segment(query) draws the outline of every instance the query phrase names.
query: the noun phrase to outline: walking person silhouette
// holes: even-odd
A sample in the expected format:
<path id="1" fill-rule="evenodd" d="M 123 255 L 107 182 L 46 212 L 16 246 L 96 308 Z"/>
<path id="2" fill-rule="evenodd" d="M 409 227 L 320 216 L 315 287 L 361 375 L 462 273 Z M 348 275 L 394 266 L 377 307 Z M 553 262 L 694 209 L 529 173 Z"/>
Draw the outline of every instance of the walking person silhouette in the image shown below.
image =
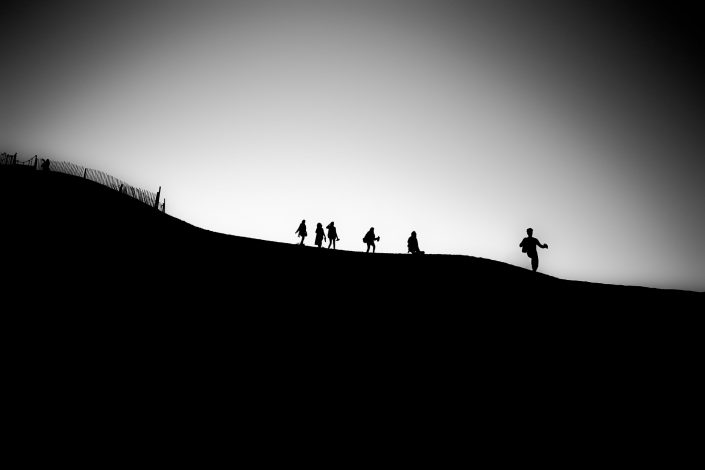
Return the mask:
<path id="1" fill-rule="evenodd" d="M 304 218 L 295 233 L 297 233 L 300 238 L 301 236 L 301 240 L 300 245 L 303 246 L 304 244 L 304 240 L 307 235 L 306 227 L 305 223 L 305 219 Z"/>
<path id="2" fill-rule="evenodd" d="M 408 248 L 408 252 L 412 254 L 422 254 L 426 253 L 422 251 L 419 248 L 417 236 L 415 231 L 412 231 L 411 235 L 408 240 L 407 244 Z"/>
<path id="3" fill-rule="evenodd" d="M 522 247 L 522 252 L 526 253 L 531 260 L 531 266 L 533 271 L 536 272 L 539 264 L 539 260 L 536 247 L 539 247 L 544 249 L 548 249 L 548 244 L 541 244 L 539 240 L 533 237 L 533 229 L 529 227 L 526 231 L 529 236 L 523 239 L 519 246 Z"/>
<path id="4" fill-rule="evenodd" d="M 336 250 L 335 242 L 340 240 L 339 239 L 337 235 L 337 230 L 335 226 L 333 221 L 331 221 L 326 228 L 327 228 L 328 232 L 328 238 L 329 242 L 328 249 L 330 249 L 332 244 L 334 250 L 335 248 Z"/>
<path id="5" fill-rule="evenodd" d="M 365 252 L 369 253 L 369 250 L 371 246 L 373 250 L 373 253 L 375 253 L 376 246 L 375 245 L 375 241 L 379 241 L 381 237 L 375 235 L 374 230 L 374 226 L 373 228 L 372 226 L 363 239 L 363 242 L 367 244 L 367 251 Z"/>
<path id="6" fill-rule="evenodd" d="M 315 245 L 317 245 L 320 249 L 322 246 L 322 242 L 326 239 L 323 228 L 321 223 L 317 223 L 317 227 L 315 232 L 316 236 L 315 241 Z"/>

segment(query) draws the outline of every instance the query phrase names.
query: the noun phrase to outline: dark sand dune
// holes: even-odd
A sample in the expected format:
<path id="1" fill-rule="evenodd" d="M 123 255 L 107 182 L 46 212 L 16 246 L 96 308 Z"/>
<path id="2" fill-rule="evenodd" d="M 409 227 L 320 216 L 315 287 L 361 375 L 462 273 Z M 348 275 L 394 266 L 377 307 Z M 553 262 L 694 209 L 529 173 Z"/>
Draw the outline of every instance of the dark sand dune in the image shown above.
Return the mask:
<path id="1" fill-rule="evenodd" d="M 568 281 L 491 260 L 466 256 L 432 255 L 419 256 L 326 250 L 220 234 L 197 228 L 97 183 L 67 175 L 0 166 L 0 188 L 3 200 L 3 235 L 5 275 L 12 299 L 43 314 L 43 321 L 72 332 L 91 331 L 83 337 L 90 341 L 111 337 L 152 344 L 188 341 L 206 348 L 263 341 L 265 355 L 273 345 L 296 345 L 297 350 L 334 348 L 351 341 L 358 355 L 365 345 L 394 349 L 406 344 L 425 345 L 440 350 L 494 343 L 530 346 L 533 351 L 542 350 L 541 337 L 570 347 L 573 342 L 590 341 L 589 351 L 595 352 L 597 345 L 642 338 L 641 331 L 661 330 L 666 336 L 702 309 L 704 293 Z M 500 356 L 509 350 L 490 346 Z"/>
<path id="2" fill-rule="evenodd" d="M 42 292 L 53 292 L 61 301 L 71 298 L 90 298 L 98 304 L 150 310 L 149 305 L 160 305 L 159 310 L 187 306 L 203 315 L 216 312 L 233 316 L 295 313 L 326 318 L 345 316 L 344 310 L 354 317 L 375 316 L 380 320 L 395 315 L 412 315 L 458 317 L 551 312 L 577 316 L 580 309 L 594 309 L 592 314 L 633 313 L 635 309 L 662 307 L 666 313 L 687 308 L 689 301 L 701 300 L 703 296 L 690 292 L 567 281 L 500 262 L 467 256 L 431 255 L 421 256 L 322 250 L 215 233 L 195 227 L 97 183 L 64 174 L 36 172 L 22 168 L 1 167 L 5 250 L 18 282 L 36 286 L 37 300 L 43 301 Z"/>
<path id="3" fill-rule="evenodd" d="M 687 417 L 699 348 L 697 315 L 702 315 L 703 294 L 566 281 L 495 261 L 463 256 L 422 256 L 334 252 L 220 234 L 199 229 L 98 184 L 71 176 L 0 166 L 2 217 L 3 314 L 6 340 L 5 382 L 14 395 L 8 402 L 23 413 L 23 427 L 49 431 L 58 444 L 72 426 L 100 431 L 82 438 L 86 448 L 103 449 L 106 436 L 143 443 L 148 448 L 168 443 L 179 448 L 167 452 L 203 464 L 210 452 L 189 455 L 188 449 L 224 444 L 229 439 L 261 461 L 294 461 L 313 455 L 332 455 L 339 461 L 369 463 L 376 448 L 424 463 L 443 462 L 448 450 L 471 443 L 495 461 L 544 461 L 571 454 L 571 461 L 603 462 L 614 441 L 622 452 L 655 436 L 653 428 L 670 427 L 670 412 Z M 120 452 L 132 452 L 141 447 L 137 443 Z"/>

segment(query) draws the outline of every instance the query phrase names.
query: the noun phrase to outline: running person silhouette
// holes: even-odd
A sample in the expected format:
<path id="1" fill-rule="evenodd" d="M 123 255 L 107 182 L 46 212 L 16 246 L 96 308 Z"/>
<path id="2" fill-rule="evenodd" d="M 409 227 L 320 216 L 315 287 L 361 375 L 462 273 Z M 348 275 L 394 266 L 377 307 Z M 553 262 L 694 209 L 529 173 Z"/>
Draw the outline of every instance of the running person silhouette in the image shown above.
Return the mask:
<path id="1" fill-rule="evenodd" d="M 539 240 L 533 237 L 533 229 L 529 227 L 526 231 L 529 236 L 523 239 L 519 246 L 522 247 L 522 252 L 525 252 L 531 260 L 531 266 L 533 271 L 536 272 L 539 264 L 539 260 L 536 247 L 539 247 L 545 249 L 549 248 L 547 244 L 541 244 Z"/>

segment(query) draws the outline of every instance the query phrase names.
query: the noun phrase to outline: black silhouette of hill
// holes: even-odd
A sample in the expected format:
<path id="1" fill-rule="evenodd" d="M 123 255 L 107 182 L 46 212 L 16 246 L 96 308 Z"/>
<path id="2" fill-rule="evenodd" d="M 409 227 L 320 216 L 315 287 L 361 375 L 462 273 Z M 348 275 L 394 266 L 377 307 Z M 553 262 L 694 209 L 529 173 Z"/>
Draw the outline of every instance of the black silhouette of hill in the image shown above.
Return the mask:
<path id="1" fill-rule="evenodd" d="M 538 456 L 549 440 L 551 449 L 581 454 L 594 434 L 625 446 L 625 428 L 635 440 L 648 438 L 655 423 L 665 423 L 658 404 L 668 396 L 668 413 L 688 414 L 689 377 L 697 377 L 694 358 L 699 357 L 695 318 L 704 294 L 566 281 L 495 261 L 463 256 L 422 256 L 338 252 L 225 235 L 202 230 L 97 183 L 73 176 L 0 166 L 0 193 L 3 203 L 2 231 L 3 307 L 9 356 L 5 378 L 23 406 L 25 422 L 77 423 L 90 430 L 98 422 L 149 443 L 168 441 L 188 446 L 222 441 L 233 426 L 244 433 L 237 442 L 258 455 L 271 455 L 273 441 L 287 458 L 302 457 L 300 442 L 315 434 L 316 444 L 340 456 L 362 436 L 410 456 L 412 443 L 435 446 L 459 441 L 471 425 L 474 442 L 495 456 L 506 454 L 508 444 L 522 460 Z M 440 457 L 428 452 L 419 459 L 436 463 Z M 351 459 L 360 462 L 369 451 L 367 446 Z M 617 415 L 623 424 L 614 428 L 609 424 Z"/>
<path id="2" fill-rule="evenodd" d="M 324 250 L 287 244 L 226 235 L 200 229 L 97 183 L 74 176 L 2 166 L 2 193 L 6 246 L 4 253 L 12 255 L 10 265 L 18 278 L 48 291 L 71 291 L 106 303 L 109 299 L 163 305 L 173 302 L 189 304 L 202 311 L 227 305 L 234 310 L 252 302 L 251 312 L 268 309 L 335 317 L 344 309 L 354 308 L 358 315 L 387 315 L 408 314 L 423 308 L 427 315 L 451 314 L 466 315 L 510 309 L 525 312 L 570 312 L 580 308 L 608 310 L 658 307 L 677 310 L 703 295 L 691 292 L 568 281 L 483 258 L 431 254 L 419 257 L 407 255 Z M 292 213 L 292 221 L 301 217 Z"/>

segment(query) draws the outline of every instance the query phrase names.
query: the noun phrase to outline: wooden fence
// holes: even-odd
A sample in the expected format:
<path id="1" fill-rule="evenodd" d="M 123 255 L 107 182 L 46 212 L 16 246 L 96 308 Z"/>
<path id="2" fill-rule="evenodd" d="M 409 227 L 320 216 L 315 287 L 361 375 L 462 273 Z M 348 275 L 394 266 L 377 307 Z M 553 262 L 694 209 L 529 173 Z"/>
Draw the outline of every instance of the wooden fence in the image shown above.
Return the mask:
<path id="1" fill-rule="evenodd" d="M 159 207 L 159 199 L 161 192 L 161 187 L 158 193 L 153 192 L 132 186 L 121 180 L 101 171 L 84 167 L 70 162 L 51 160 L 47 171 L 63 173 L 87 179 L 93 181 L 130 196 L 146 204 L 160 209 L 165 212 L 165 200 Z M 19 161 L 16 154 L 12 155 L 5 153 L 0 155 L 0 165 L 10 165 L 15 166 L 19 165 L 33 167 L 38 171 L 44 171 L 39 169 L 41 165 L 37 156 L 31 158 L 25 161 Z"/>

